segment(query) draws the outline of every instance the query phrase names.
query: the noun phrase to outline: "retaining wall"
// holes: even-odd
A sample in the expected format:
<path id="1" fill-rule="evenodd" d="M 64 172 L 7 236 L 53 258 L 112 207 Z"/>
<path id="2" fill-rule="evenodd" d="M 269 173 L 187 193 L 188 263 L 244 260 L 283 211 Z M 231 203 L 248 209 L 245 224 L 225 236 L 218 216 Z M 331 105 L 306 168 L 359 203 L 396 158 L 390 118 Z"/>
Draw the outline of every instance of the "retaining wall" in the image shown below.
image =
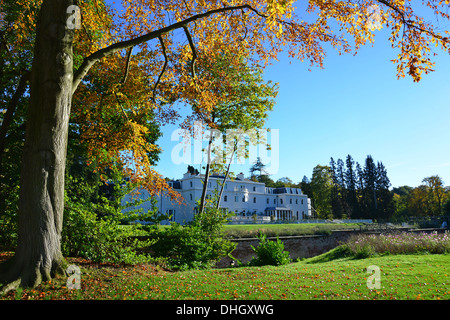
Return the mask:
<path id="1" fill-rule="evenodd" d="M 351 230 L 347 231 L 343 230 L 336 230 L 330 235 L 318 235 L 300 236 L 278 237 L 284 244 L 285 250 L 289 252 L 291 259 L 308 258 L 322 254 L 338 246 L 352 235 L 363 232 L 364 231 L 359 231 Z M 257 247 L 259 243 L 257 238 L 232 240 L 237 243 L 236 249 L 232 252 L 232 256 L 243 263 L 249 262 L 255 254 L 251 246 Z M 434 228 L 422 229 L 403 230 L 409 232 L 441 233 L 448 232 L 448 229 Z M 226 257 L 217 263 L 217 267 L 222 268 L 229 267 L 232 261 L 231 258 Z M 364 232 L 378 234 L 383 232 L 372 231 L 374 232 Z M 268 237 L 269 240 L 276 240 L 276 237 Z"/>
<path id="2" fill-rule="evenodd" d="M 355 234 L 355 231 L 333 231 L 332 235 L 319 235 L 301 236 L 279 237 L 279 238 L 284 244 L 285 250 L 289 252 L 291 259 L 304 258 L 309 258 L 326 252 L 338 246 L 342 242 L 348 239 L 350 235 Z M 254 237 L 249 239 L 238 239 L 232 240 L 238 244 L 236 248 L 231 255 L 243 263 L 249 262 L 255 254 L 251 246 L 257 247 L 260 241 Z M 232 259 L 225 257 L 217 265 L 217 267 L 229 267 Z M 268 237 L 269 240 L 276 240 L 276 238 Z"/>

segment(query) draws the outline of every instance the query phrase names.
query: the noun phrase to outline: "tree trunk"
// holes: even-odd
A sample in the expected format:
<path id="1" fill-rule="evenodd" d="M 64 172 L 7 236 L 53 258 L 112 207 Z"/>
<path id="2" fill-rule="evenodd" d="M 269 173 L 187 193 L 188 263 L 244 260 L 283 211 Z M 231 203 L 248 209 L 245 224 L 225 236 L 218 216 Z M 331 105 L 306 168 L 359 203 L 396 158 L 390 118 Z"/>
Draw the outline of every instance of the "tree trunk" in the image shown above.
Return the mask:
<path id="1" fill-rule="evenodd" d="M 202 214 L 204 210 L 206 202 L 206 196 L 209 179 L 210 168 L 211 154 L 211 148 L 213 137 L 213 133 L 214 132 L 210 131 L 210 137 L 208 142 L 207 157 L 207 162 L 206 166 L 205 175 L 202 192 L 201 198 L 200 202 L 199 213 Z"/>
<path id="2" fill-rule="evenodd" d="M 44 0 L 38 19 L 33 64 L 30 83 L 30 102 L 27 119 L 25 143 L 23 153 L 20 182 L 18 246 L 14 256 L 5 266 L 0 280 L 7 284 L 2 291 L 7 291 L 18 286 L 35 287 L 42 281 L 47 281 L 59 273 L 64 273 L 64 261 L 61 251 L 61 237 L 64 202 L 64 183 L 69 117 L 71 104 L 73 72 L 72 54 L 73 29 L 68 28 L 67 21 L 69 16 L 66 12 L 68 7 L 73 4 L 73 0 Z"/>
<path id="3" fill-rule="evenodd" d="M 237 147 L 235 143 L 230 159 L 229 164 L 228 164 L 226 173 L 224 177 L 222 185 L 219 193 L 217 202 L 216 207 L 217 210 L 219 210 L 220 206 L 221 200 L 225 186 L 226 182 L 228 178 L 231 165 L 233 158 L 235 152 Z"/>

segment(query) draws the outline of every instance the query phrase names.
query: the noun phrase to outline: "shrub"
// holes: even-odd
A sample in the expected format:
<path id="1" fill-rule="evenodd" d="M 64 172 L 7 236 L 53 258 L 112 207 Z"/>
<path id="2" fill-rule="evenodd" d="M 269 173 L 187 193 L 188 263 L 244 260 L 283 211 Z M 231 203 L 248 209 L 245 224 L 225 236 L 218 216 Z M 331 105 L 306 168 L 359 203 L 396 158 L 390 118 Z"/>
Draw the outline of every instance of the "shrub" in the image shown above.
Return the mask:
<path id="1" fill-rule="evenodd" d="M 11 251 L 15 249 L 17 245 L 17 239 L 18 219 L 17 214 L 18 208 L 19 186 L 11 187 L 4 185 L 3 186 L 0 180 L 0 197 L 5 197 L 2 199 L 0 199 L 0 251 Z"/>
<path id="2" fill-rule="evenodd" d="M 222 226 L 227 217 L 219 210 L 212 208 L 205 208 L 204 214 L 197 214 L 192 222 L 184 226 L 174 223 L 170 227 L 160 231 L 158 235 L 158 241 L 150 248 L 154 256 L 159 257 L 166 257 L 171 268 L 179 270 L 196 269 L 202 269 L 210 267 L 222 257 L 226 256 L 232 252 L 237 245 L 226 239 L 222 231 Z"/>
<path id="3" fill-rule="evenodd" d="M 290 263 L 289 252 L 284 251 L 284 244 L 280 241 L 278 236 L 276 241 L 267 240 L 267 236 L 261 233 L 258 238 L 260 242 L 257 248 L 251 246 L 257 256 L 250 261 L 250 266 L 257 266 L 272 265 L 276 266 L 283 265 Z"/>
<path id="4" fill-rule="evenodd" d="M 109 214 L 101 218 L 91 210 L 79 205 L 73 204 L 71 207 L 66 207 L 63 224 L 62 241 L 62 247 L 63 255 L 82 257 L 97 262 L 121 263 L 132 264 L 146 262 L 152 260 L 144 254 L 138 253 L 142 248 L 153 243 L 149 241 L 140 241 L 132 238 L 138 226 L 129 226 L 125 227 L 120 225 L 120 215 L 114 215 L 115 208 L 102 207 L 105 212 L 109 210 Z"/>

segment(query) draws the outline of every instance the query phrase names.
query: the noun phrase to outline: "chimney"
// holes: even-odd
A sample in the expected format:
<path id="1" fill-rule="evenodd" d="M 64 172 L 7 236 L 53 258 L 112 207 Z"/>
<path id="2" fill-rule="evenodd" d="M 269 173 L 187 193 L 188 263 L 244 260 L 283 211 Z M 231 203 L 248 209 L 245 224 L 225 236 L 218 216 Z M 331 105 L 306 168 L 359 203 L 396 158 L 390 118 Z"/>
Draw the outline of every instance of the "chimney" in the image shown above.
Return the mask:
<path id="1" fill-rule="evenodd" d="M 244 175 L 242 172 L 237 175 L 237 179 L 242 180 L 244 180 Z"/>

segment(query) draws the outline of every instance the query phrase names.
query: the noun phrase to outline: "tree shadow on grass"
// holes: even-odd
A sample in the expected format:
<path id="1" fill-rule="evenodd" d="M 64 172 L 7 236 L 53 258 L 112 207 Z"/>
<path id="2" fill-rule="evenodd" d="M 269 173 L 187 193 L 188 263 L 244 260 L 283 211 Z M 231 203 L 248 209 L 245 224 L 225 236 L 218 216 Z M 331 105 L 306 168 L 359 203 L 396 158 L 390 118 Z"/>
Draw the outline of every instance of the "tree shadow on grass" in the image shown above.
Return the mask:
<path id="1" fill-rule="evenodd" d="M 355 259 L 354 255 L 352 255 L 348 248 L 345 246 L 339 246 L 325 253 L 318 256 L 307 259 L 305 262 L 307 264 L 323 263 L 328 262 L 335 260 L 342 259 L 350 260 Z"/>

